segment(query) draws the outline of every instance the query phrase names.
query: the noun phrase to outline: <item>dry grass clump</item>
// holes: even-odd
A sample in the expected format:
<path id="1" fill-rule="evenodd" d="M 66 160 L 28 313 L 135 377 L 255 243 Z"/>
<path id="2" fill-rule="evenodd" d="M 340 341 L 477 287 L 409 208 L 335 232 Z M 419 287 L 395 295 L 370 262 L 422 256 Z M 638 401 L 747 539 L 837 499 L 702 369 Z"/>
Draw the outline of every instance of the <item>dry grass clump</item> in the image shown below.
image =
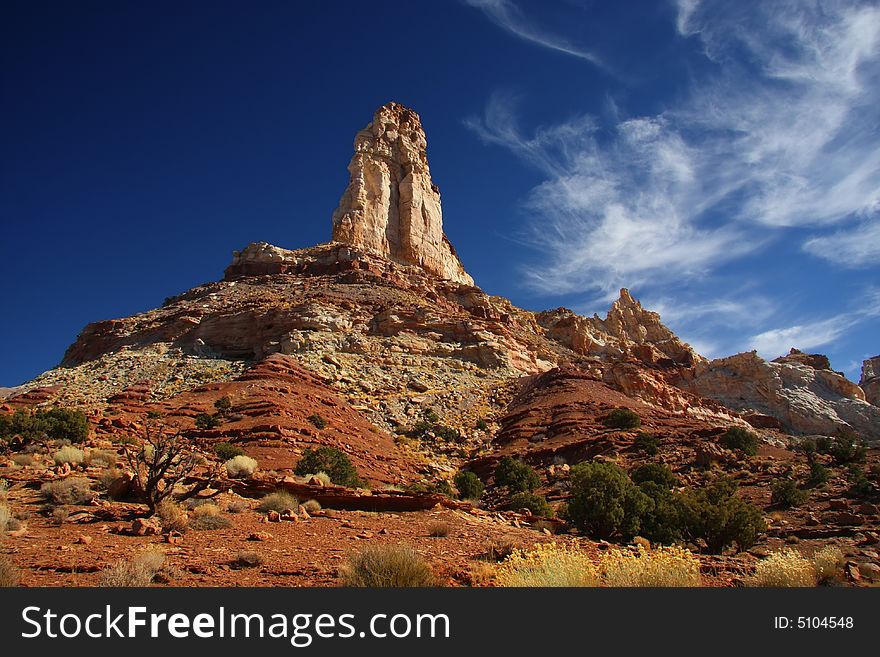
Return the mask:
<path id="1" fill-rule="evenodd" d="M 330 476 L 326 472 L 322 471 L 318 471 L 317 473 L 304 475 L 302 479 L 307 482 L 313 477 L 321 481 L 324 486 L 328 486 L 332 485 L 332 481 Z"/>
<path id="2" fill-rule="evenodd" d="M 9 506 L 5 504 L 0 504 L 0 534 L 1 534 L 7 531 L 13 531 L 18 528 L 19 523 L 15 518 Z"/>
<path id="3" fill-rule="evenodd" d="M 599 574 L 593 562 L 584 552 L 573 546 L 557 543 L 542 543 L 528 549 L 517 549 L 499 566 L 496 576 L 496 582 L 499 586 L 510 587 L 591 587 L 600 585 Z"/>
<path id="4" fill-rule="evenodd" d="M 85 456 L 83 450 L 68 445 L 61 448 L 53 454 L 53 459 L 57 466 L 66 464 L 77 465 L 83 463 Z"/>
<path id="5" fill-rule="evenodd" d="M 20 453 L 13 455 L 12 460 L 15 465 L 21 467 L 29 467 L 35 464 L 35 460 L 32 454 Z"/>
<path id="6" fill-rule="evenodd" d="M 160 502 L 156 509 L 163 531 L 167 532 L 174 531 L 182 532 L 186 531 L 189 522 L 189 518 L 187 513 L 183 506 L 168 498 Z"/>
<path id="7" fill-rule="evenodd" d="M 154 549 L 149 549 L 128 560 L 119 560 L 102 572 L 99 580 L 101 586 L 110 587 L 146 587 L 152 583 L 163 566 L 165 558 L 164 554 Z"/>
<path id="8" fill-rule="evenodd" d="M 302 505 L 308 513 L 314 513 L 321 510 L 322 508 L 320 503 L 313 499 L 311 499 L 302 503 Z"/>
<path id="9" fill-rule="evenodd" d="M 829 545 L 816 552 L 812 559 L 817 579 L 819 583 L 827 583 L 842 579 L 845 560 L 844 554 L 838 546 Z"/>
<path id="10" fill-rule="evenodd" d="M 108 468 L 112 468 L 116 466 L 118 459 L 118 454 L 109 450 L 91 449 L 85 454 L 85 465 Z"/>
<path id="11" fill-rule="evenodd" d="M 451 530 L 451 525 L 447 522 L 437 521 L 431 523 L 428 527 L 428 535 L 431 537 L 439 538 L 448 536 Z"/>
<path id="12" fill-rule="evenodd" d="M 296 497 L 286 492 L 280 491 L 266 495 L 257 507 L 257 510 L 262 512 L 273 511 L 281 512 L 289 510 L 294 511 L 298 509 L 299 502 Z"/>
<path id="13" fill-rule="evenodd" d="M 195 507 L 192 511 L 188 526 L 193 529 L 199 531 L 205 531 L 223 529 L 233 526 L 231 520 L 223 515 L 221 509 L 217 505 L 211 504 L 203 504 Z"/>
<path id="14" fill-rule="evenodd" d="M 0 504 L 0 533 L 5 532 L 10 522 L 13 518 L 10 508 L 4 504 Z"/>
<path id="15" fill-rule="evenodd" d="M 611 587 L 697 587 L 701 586 L 699 559 L 689 551 L 677 546 L 664 546 L 649 550 L 643 545 L 638 545 L 637 552 L 618 550 L 612 550 L 603 555 L 600 566 L 604 585 Z"/>
<path id="16" fill-rule="evenodd" d="M 4 557 L 0 557 L 0 588 L 15 587 L 19 585 L 20 579 L 20 571 L 13 563 Z"/>
<path id="17" fill-rule="evenodd" d="M 358 553 L 349 556 L 347 562 L 340 570 L 341 582 L 343 586 L 360 587 L 420 587 L 433 586 L 435 582 L 434 575 L 422 556 L 414 550 L 406 546 L 370 546 Z"/>
<path id="18" fill-rule="evenodd" d="M 70 515 L 70 509 L 65 506 L 58 506 L 52 509 L 51 516 L 51 520 L 54 525 L 60 526 L 64 524 L 68 519 Z"/>
<path id="19" fill-rule="evenodd" d="M 773 553 L 757 564 L 755 572 L 748 582 L 753 587 L 811 587 L 823 583 L 829 583 L 842 578 L 845 559 L 841 549 L 835 546 L 826 546 L 815 553 L 811 560 L 790 548 Z"/>
<path id="20" fill-rule="evenodd" d="M 70 477 L 68 478 L 46 483 L 42 485 L 40 491 L 43 496 L 48 502 L 60 505 L 80 505 L 89 503 L 93 497 L 88 479 L 77 477 Z"/>
<path id="21" fill-rule="evenodd" d="M 227 508 L 226 509 L 228 513 L 236 514 L 241 513 L 250 509 L 250 506 L 248 502 L 244 500 L 233 500 L 227 504 Z"/>
<path id="22" fill-rule="evenodd" d="M 256 460 L 245 455 L 237 455 L 224 463 L 227 473 L 230 478 L 247 478 L 253 475 L 258 468 L 258 464 Z"/>

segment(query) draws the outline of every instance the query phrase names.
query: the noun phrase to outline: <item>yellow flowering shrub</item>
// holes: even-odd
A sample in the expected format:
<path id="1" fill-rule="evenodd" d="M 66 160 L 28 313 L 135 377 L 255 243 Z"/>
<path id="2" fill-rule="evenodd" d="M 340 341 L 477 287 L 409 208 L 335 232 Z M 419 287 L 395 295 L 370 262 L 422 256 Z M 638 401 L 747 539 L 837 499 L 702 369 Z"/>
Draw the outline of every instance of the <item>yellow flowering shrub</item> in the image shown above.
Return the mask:
<path id="1" fill-rule="evenodd" d="M 636 552 L 614 549 L 603 555 L 600 565 L 600 569 L 605 586 L 613 587 L 696 587 L 701 585 L 699 560 L 690 551 L 677 546 L 661 547 L 651 550 L 640 544 Z"/>
<path id="2" fill-rule="evenodd" d="M 793 549 L 788 548 L 771 554 L 757 564 L 754 574 L 748 582 L 751 586 L 762 587 L 809 587 L 817 585 L 817 574 L 815 564 Z"/>
<path id="3" fill-rule="evenodd" d="M 586 554 L 576 547 L 557 543 L 542 543 L 527 549 L 517 549 L 498 567 L 496 582 L 499 586 L 510 587 L 583 587 L 598 586 L 600 583 L 596 567 Z"/>

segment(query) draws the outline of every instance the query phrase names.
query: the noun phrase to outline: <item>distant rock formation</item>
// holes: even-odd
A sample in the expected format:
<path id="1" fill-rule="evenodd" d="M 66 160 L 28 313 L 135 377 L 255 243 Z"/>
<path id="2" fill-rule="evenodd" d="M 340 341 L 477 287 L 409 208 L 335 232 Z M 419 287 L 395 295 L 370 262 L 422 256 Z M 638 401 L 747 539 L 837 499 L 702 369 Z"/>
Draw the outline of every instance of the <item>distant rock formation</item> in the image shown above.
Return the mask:
<path id="1" fill-rule="evenodd" d="M 418 113 L 392 101 L 378 109 L 369 125 L 357 133 L 354 144 L 355 153 L 348 167 L 351 175 L 349 184 L 332 216 L 333 240 L 348 244 L 397 262 L 418 266 L 435 276 L 473 286 L 473 279 L 466 273 L 451 244 L 443 232 L 439 189 L 432 183 L 426 153 L 426 139 Z"/>
<path id="2" fill-rule="evenodd" d="M 565 308 L 537 313 L 537 320 L 551 338 L 560 342 L 577 353 L 613 356 L 630 356 L 649 364 L 689 366 L 704 359 L 687 344 L 683 342 L 662 323 L 657 313 L 643 309 L 639 301 L 633 298 L 627 289 L 623 288 L 604 320 L 595 315 L 591 318 L 578 315 Z"/>
<path id="3" fill-rule="evenodd" d="M 696 394 L 716 400 L 736 411 L 761 413 L 779 419 L 787 430 L 798 433 L 832 435 L 849 428 L 870 440 L 880 440 L 880 409 L 866 402 L 863 389 L 831 369 L 813 367 L 813 363 L 823 364 L 828 361 L 824 356 L 804 354 L 795 350 L 794 354 L 769 363 L 752 351 L 699 364 L 685 372 L 677 385 Z"/>
<path id="4" fill-rule="evenodd" d="M 870 403 L 876 406 L 880 406 L 880 355 L 868 359 L 863 362 L 860 381 L 860 385 L 864 392 L 866 400 Z"/>

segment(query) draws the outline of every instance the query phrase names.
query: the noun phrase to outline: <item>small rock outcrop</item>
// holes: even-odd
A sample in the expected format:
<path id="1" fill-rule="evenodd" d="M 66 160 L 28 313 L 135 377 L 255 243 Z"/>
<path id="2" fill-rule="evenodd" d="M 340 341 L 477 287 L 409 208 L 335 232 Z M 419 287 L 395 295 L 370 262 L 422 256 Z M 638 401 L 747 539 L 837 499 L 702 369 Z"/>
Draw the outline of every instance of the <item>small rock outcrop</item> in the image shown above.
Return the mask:
<path id="1" fill-rule="evenodd" d="M 797 433 L 831 435 L 847 429 L 853 430 L 869 441 L 880 440 L 880 409 L 866 402 L 863 390 L 840 374 L 830 369 L 818 368 L 804 362 L 802 358 L 782 359 L 768 363 L 753 351 L 698 364 L 684 373 L 678 385 L 696 394 L 713 399 L 736 411 L 755 412 L 777 418 L 787 430 Z M 822 360 L 812 357 L 813 363 Z"/>
<path id="2" fill-rule="evenodd" d="M 703 359 L 687 344 L 683 342 L 661 322 L 659 314 L 644 309 L 626 288 L 621 288 L 619 297 L 613 304 L 604 320 L 595 314 L 592 318 L 581 316 L 565 308 L 537 313 L 537 321 L 547 332 L 548 336 L 578 353 L 586 355 L 630 356 L 648 364 L 689 366 Z"/>
<path id="3" fill-rule="evenodd" d="M 356 134 L 354 145 L 355 153 L 348 167 L 351 175 L 349 184 L 332 216 L 333 240 L 353 246 L 403 264 L 415 265 L 436 276 L 471 286 L 474 280 L 466 273 L 451 244 L 443 232 L 439 188 L 432 182 L 426 154 L 426 137 L 417 113 L 393 101 L 379 108 L 368 126 Z"/>
<path id="4" fill-rule="evenodd" d="M 875 406 L 880 406 L 880 354 L 864 361 L 862 366 L 860 382 L 860 386 L 863 390 L 867 401 Z"/>

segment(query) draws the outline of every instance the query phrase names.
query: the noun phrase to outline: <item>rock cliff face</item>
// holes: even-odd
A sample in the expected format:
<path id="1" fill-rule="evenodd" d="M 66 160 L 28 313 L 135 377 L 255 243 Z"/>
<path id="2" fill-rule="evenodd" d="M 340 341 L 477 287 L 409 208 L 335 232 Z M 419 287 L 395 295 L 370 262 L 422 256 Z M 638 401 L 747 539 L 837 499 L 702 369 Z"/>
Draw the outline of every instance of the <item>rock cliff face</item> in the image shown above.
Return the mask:
<path id="1" fill-rule="evenodd" d="M 440 194 L 431 179 L 426 152 L 426 139 L 419 116 L 412 110 L 392 101 L 377 110 L 371 123 L 355 136 L 355 153 L 349 165 L 350 181 L 332 218 L 334 241 L 348 244 L 400 263 L 416 265 L 435 276 L 473 286 L 473 279 L 466 273 L 451 244 L 443 233 Z"/>
<path id="2" fill-rule="evenodd" d="M 864 361 L 861 372 L 860 385 L 864 392 L 866 401 L 876 406 L 880 406 L 880 354 Z"/>
<path id="3" fill-rule="evenodd" d="M 863 390 L 840 374 L 829 369 L 818 368 L 806 363 L 824 364 L 822 358 L 787 357 L 774 362 L 766 362 L 754 352 L 747 352 L 705 363 L 699 363 L 693 368 L 684 372 L 678 385 L 697 394 L 716 400 L 736 411 L 761 413 L 779 419 L 785 428 L 796 433 L 834 435 L 848 426 L 868 440 L 880 440 L 880 409 L 866 402 Z"/>
<path id="4" fill-rule="evenodd" d="M 627 289 L 623 288 L 604 320 L 597 315 L 591 318 L 578 315 L 564 308 L 538 313 L 537 320 L 550 336 L 580 354 L 590 354 L 614 357 L 631 356 L 645 363 L 663 365 L 691 365 L 704 359 L 663 325 L 657 313 L 643 309 L 639 301 L 633 298 Z"/>

